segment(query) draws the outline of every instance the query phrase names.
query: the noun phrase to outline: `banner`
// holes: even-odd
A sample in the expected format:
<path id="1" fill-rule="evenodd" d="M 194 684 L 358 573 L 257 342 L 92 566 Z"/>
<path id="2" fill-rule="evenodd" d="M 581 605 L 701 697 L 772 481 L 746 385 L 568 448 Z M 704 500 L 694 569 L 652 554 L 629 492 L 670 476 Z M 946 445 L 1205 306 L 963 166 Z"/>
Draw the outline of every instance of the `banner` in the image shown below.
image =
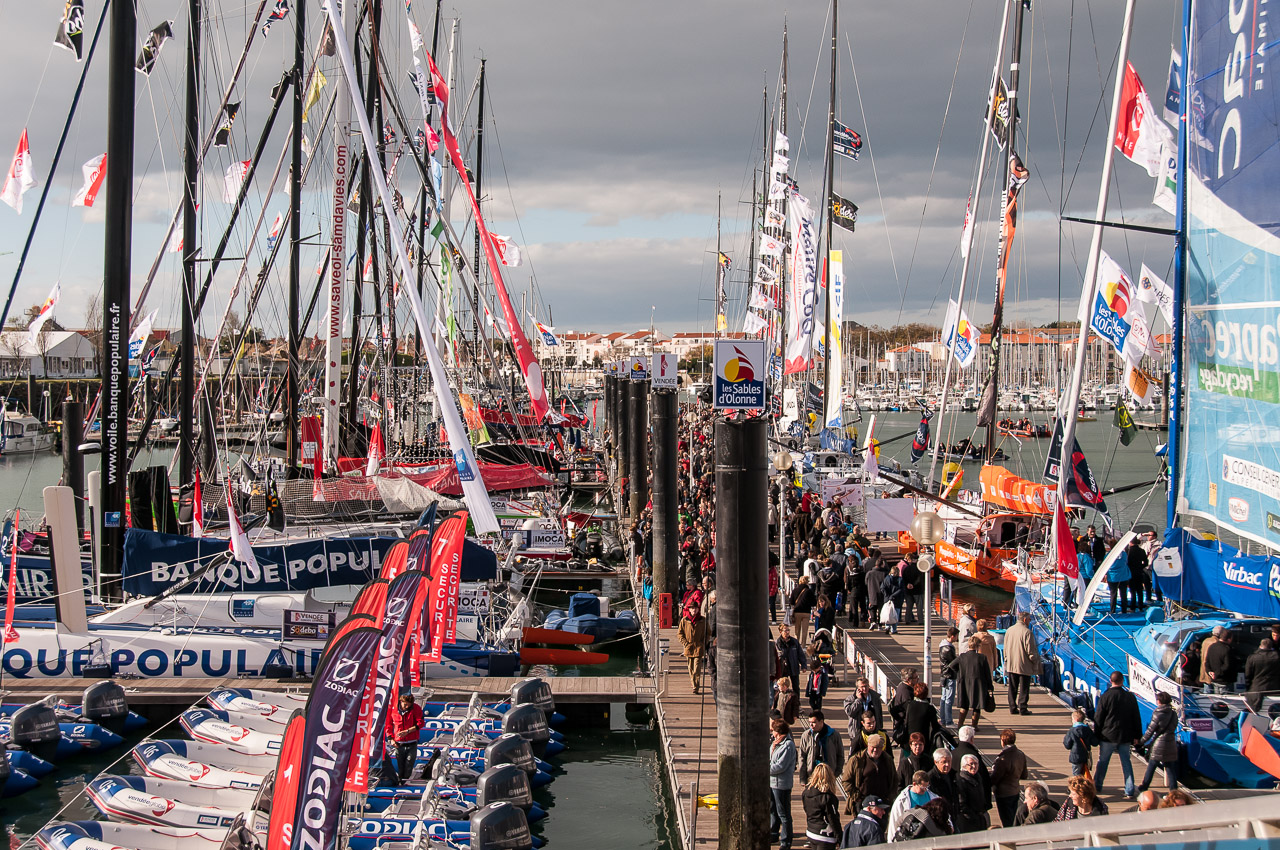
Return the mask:
<path id="1" fill-rule="evenodd" d="M 23 195 L 37 183 L 29 146 L 27 129 L 24 127 L 3 187 L 0 191 L 0 200 L 2 200 L 20 214 L 23 206 Z"/>
<path id="2" fill-rule="evenodd" d="M 303 766 L 301 760 L 303 742 L 305 735 L 305 715 L 303 709 L 295 709 L 285 724 L 280 753 L 276 765 L 271 793 L 271 812 L 268 825 L 265 850 L 286 850 L 291 846 L 292 835 Z"/>
<path id="3" fill-rule="evenodd" d="M 165 42 L 173 37 L 172 22 L 164 21 L 151 30 L 135 63 L 136 70 L 146 76 L 150 75 L 158 58 L 159 53 Z"/>
<path id="4" fill-rule="evenodd" d="M 998 80 L 993 102 L 988 104 L 988 112 L 991 119 L 991 130 L 994 140 L 1000 149 L 1004 149 L 1008 138 L 1009 120 L 1009 110 L 1008 89 L 1002 77 Z"/>
<path id="5" fill-rule="evenodd" d="M 858 208 L 855 204 L 832 193 L 831 198 L 831 205 L 832 223 L 837 225 L 851 233 L 855 232 Z"/>
<path id="6" fill-rule="evenodd" d="M 843 354 L 842 335 L 844 282 L 842 260 L 842 251 L 832 250 L 829 254 L 828 264 L 829 274 L 828 300 L 830 317 L 828 332 L 830 343 L 826 360 L 826 377 L 824 419 L 824 427 L 838 429 L 842 427 L 843 391 Z"/>
<path id="7" fill-rule="evenodd" d="M 1173 325 L 1173 311 L 1174 297 L 1172 288 L 1159 277 L 1144 263 L 1141 267 L 1140 276 L 1136 290 L 1137 300 L 1144 303 L 1156 304 L 1171 329 Z"/>
<path id="8" fill-rule="evenodd" d="M 980 329 L 970 321 L 958 303 L 949 299 L 948 309 L 944 323 L 943 336 L 944 344 L 951 353 L 961 368 L 968 368 L 975 360 L 978 352 L 980 340 Z"/>
<path id="9" fill-rule="evenodd" d="M 798 193 L 792 193 L 788 211 L 792 234 L 791 257 L 791 285 L 788 290 L 786 345 L 784 372 L 789 375 L 801 372 L 812 366 L 812 341 L 818 326 L 816 318 L 817 297 L 817 236 L 814 226 L 813 213 L 808 201 Z"/>
<path id="10" fill-rule="evenodd" d="M 935 412 L 927 409 L 922 406 L 921 417 L 916 433 L 911 446 L 911 463 L 916 465 L 928 448 L 930 437 L 930 421 Z"/>
<path id="11" fill-rule="evenodd" d="M 1245 617 L 1280 618 L 1280 556 L 1255 556 L 1243 554 L 1240 550 L 1222 541 L 1197 539 L 1184 529 L 1175 527 L 1167 531 L 1163 541 L 1164 547 L 1156 557 L 1153 567 L 1154 579 L 1168 600 L 1184 603 L 1202 603 L 1224 611 L 1230 611 Z"/>
<path id="12" fill-rule="evenodd" d="M 16 596 L 19 538 L 20 538 L 19 527 L 21 511 L 17 508 L 12 525 L 12 547 L 6 592 L 6 604 L 4 621 L 3 644 L 14 643 L 18 642 L 19 636 L 13 626 L 16 603 Z"/>
<path id="13" fill-rule="evenodd" d="M 1089 317 L 1090 327 L 1130 363 L 1137 363 L 1145 353 L 1149 334 L 1146 329 L 1145 313 L 1136 296 L 1136 288 L 1125 272 L 1106 252 L 1102 251 L 1099 258 L 1097 274 L 1097 290 Z M 1135 326 L 1139 323 L 1142 328 L 1135 333 Z"/>
<path id="14" fill-rule="evenodd" d="M 833 146 L 835 153 L 857 161 L 863 144 L 861 136 L 850 128 L 835 119 L 833 129 Z"/>
<path id="15" fill-rule="evenodd" d="M 1009 156 L 1009 173 L 1007 186 L 1002 196 L 1003 214 L 1001 224 L 997 263 L 997 284 L 992 326 L 988 373 L 984 385 L 980 402 L 977 423 L 982 428 L 995 422 L 997 414 L 997 384 L 1002 343 L 1003 315 L 1007 277 L 1007 266 L 1016 230 L 1017 216 L 1017 203 L 1020 190 L 1029 177 L 1029 173 L 1017 154 L 1013 152 Z"/>
<path id="16" fill-rule="evenodd" d="M 347 624 L 367 622 L 364 618 L 349 617 L 335 633 L 317 669 L 311 693 L 305 708 L 306 724 L 299 762 L 305 771 L 292 821 L 294 825 L 290 843 L 291 850 L 333 850 L 340 824 L 344 822 L 341 808 L 345 774 L 356 737 L 351 733 L 382 632 L 376 627 Z"/>
<path id="17" fill-rule="evenodd" d="M 425 625 L 431 639 L 429 651 L 425 657 L 427 661 L 437 662 L 441 661 L 444 644 L 456 640 L 457 595 L 459 590 L 461 545 L 466 525 L 467 512 L 461 512 L 452 516 L 441 524 L 432 543 L 430 563 L 431 581 Z"/>
<path id="18" fill-rule="evenodd" d="M 1127 446 L 1131 444 L 1137 433 L 1137 428 L 1128 409 L 1121 399 L 1116 405 L 1113 423 L 1120 431 L 1119 439 L 1122 445 Z"/>
<path id="19" fill-rule="evenodd" d="M 1113 526 L 1104 498 L 1077 439 L 1073 438 L 1071 461 L 1071 474 L 1068 478 L 1065 489 L 1066 506 L 1086 510 L 1095 510 L 1100 514 L 1109 529 Z M 1060 476 L 1063 436 L 1063 421 L 1060 417 L 1056 421 L 1047 456 L 1043 477 L 1049 484 L 1057 485 Z"/>
<path id="20" fill-rule="evenodd" d="M 1079 579 L 1079 569 L 1075 543 L 1062 504 L 1058 503 L 1055 507 L 1054 528 L 1055 547 L 1057 554 L 1057 571 L 1070 578 Z"/>
<path id="21" fill-rule="evenodd" d="M 1150 100 L 1140 79 L 1131 63 L 1126 63 L 1116 134 L 1114 142 L 1117 149 L 1127 158 L 1144 168 L 1151 177 L 1159 177 L 1165 149 L 1174 150 L 1176 146 L 1168 129 L 1156 116 Z"/>
<path id="22" fill-rule="evenodd" d="M 41 332 L 45 324 L 51 316 L 60 299 L 60 280 L 54 284 L 50 293 L 42 304 L 36 317 L 30 324 L 28 329 L 31 346 L 36 346 Z"/>
<path id="23" fill-rule="evenodd" d="M 83 28 L 83 19 L 84 13 L 83 0 L 67 0 L 64 9 L 64 13 L 55 37 L 55 44 L 73 52 L 78 63 L 82 58 Z"/>
<path id="24" fill-rule="evenodd" d="M 158 314 L 158 308 L 145 316 L 143 320 L 139 322 L 131 336 L 128 345 L 128 359 L 136 359 L 140 357 L 144 347 L 153 330 L 154 322 Z"/>

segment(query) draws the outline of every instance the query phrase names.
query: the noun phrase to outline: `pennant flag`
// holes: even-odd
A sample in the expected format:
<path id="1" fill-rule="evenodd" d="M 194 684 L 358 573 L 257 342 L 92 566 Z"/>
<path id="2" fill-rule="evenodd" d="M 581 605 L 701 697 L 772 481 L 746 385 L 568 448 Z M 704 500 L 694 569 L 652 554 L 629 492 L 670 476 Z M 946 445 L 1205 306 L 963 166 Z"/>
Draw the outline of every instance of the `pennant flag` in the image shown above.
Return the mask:
<path id="1" fill-rule="evenodd" d="M 930 421 L 935 412 L 928 409 L 921 403 L 921 418 L 911 448 L 911 461 L 913 465 L 917 463 L 927 450 L 930 438 Z"/>
<path id="2" fill-rule="evenodd" d="M 731 265 L 731 258 L 726 254 L 722 252 L 718 252 L 718 262 L 721 268 L 728 269 Z"/>
<path id="3" fill-rule="evenodd" d="M 1064 507 L 1060 501 L 1055 504 L 1054 532 L 1058 571 L 1072 579 L 1079 579 L 1079 570 L 1075 542 L 1066 518 Z"/>
<path id="4" fill-rule="evenodd" d="M 17 575 L 17 562 L 20 533 L 19 526 L 21 511 L 17 508 L 12 527 L 12 545 L 11 560 L 7 586 L 7 595 L 3 639 L 3 644 L 19 642 L 19 634 L 13 626 L 16 597 Z"/>
<path id="5" fill-rule="evenodd" d="M 164 21 L 151 30 L 135 64 L 136 70 L 146 76 L 150 75 L 158 58 L 159 52 L 166 41 L 173 37 L 172 22 Z"/>
<path id="6" fill-rule="evenodd" d="M 222 200 L 227 203 L 234 203 L 239 195 L 252 162 L 247 160 L 234 162 L 228 167 L 225 175 Z"/>
<path id="7" fill-rule="evenodd" d="M 531 321 L 532 321 L 544 344 L 548 346 L 558 346 L 560 342 L 554 333 L 554 329 L 537 321 L 534 317 L 530 316 Z"/>
<path id="8" fill-rule="evenodd" d="M 961 368 L 968 368 L 974 361 L 978 352 L 980 337 L 980 329 L 970 321 L 958 303 L 949 299 L 948 306 L 943 332 L 943 340 Z"/>
<path id="9" fill-rule="evenodd" d="M 67 0 L 60 26 L 55 37 L 55 44 L 73 52 L 78 62 L 82 59 L 83 23 L 84 12 L 83 0 Z"/>
<path id="10" fill-rule="evenodd" d="M 789 141 L 787 136 L 780 132 L 775 132 L 774 149 L 781 152 L 786 153 L 789 149 Z"/>
<path id="11" fill-rule="evenodd" d="M 1147 265 L 1143 264 L 1141 268 L 1140 277 L 1136 292 L 1137 300 L 1144 303 L 1157 304 L 1170 328 L 1173 324 L 1173 292 L 1170 286 L 1152 272 Z"/>
<path id="12" fill-rule="evenodd" d="M 1129 446 L 1132 442 L 1137 433 L 1137 428 L 1128 409 L 1123 400 L 1119 400 L 1116 405 L 1113 423 L 1120 431 L 1120 442 L 1125 446 Z"/>
<path id="13" fill-rule="evenodd" d="M 755 278 L 756 282 L 768 285 L 778 281 L 778 272 L 763 263 L 759 263 L 756 268 L 756 274 Z"/>
<path id="14" fill-rule="evenodd" d="M 782 241 L 767 234 L 760 233 L 760 252 L 762 256 L 771 257 L 779 259 L 782 257 L 783 247 Z"/>
<path id="15" fill-rule="evenodd" d="M 785 227 L 786 223 L 786 219 L 782 212 L 771 206 L 765 208 L 765 226 L 767 227 L 780 229 Z"/>
<path id="16" fill-rule="evenodd" d="M 788 172 L 789 168 L 789 157 L 780 152 L 775 152 L 771 164 L 771 171 L 775 173 L 784 174 Z"/>
<path id="17" fill-rule="evenodd" d="M 267 516 L 267 525 L 274 530 L 280 532 L 285 530 L 286 524 L 285 513 L 279 495 L 277 486 L 274 480 L 269 480 L 265 499 Z"/>
<path id="18" fill-rule="evenodd" d="M 105 177 L 105 153 L 86 162 L 82 167 L 82 171 L 84 178 L 84 184 L 72 200 L 71 206 L 92 207 Z"/>
<path id="19" fill-rule="evenodd" d="M 389 119 L 384 122 L 383 133 L 383 142 L 386 147 L 394 147 L 397 139 L 397 135 Z"/>
<path id="20" fill-rule="evenodd" d="M 1106 252 L 1101 251 L 1097 271 L 1097 290 L 1089 317 L 1090 327 L 1108 342 L 1122 355 L 1126 353 L 1126 346 L 1132 327 L 1130 312 L 1131 306 L 1136 300 L 1135 288 L 1125 272 Z M 1082 295 L 1087 297 L 1089 287 L 1084 287 Z"/>
<path id="21" fill-rule="evenodd" d="M 832 222 L 851 233 L 855 231 L 858 208 L 855 204 L 832 193 L 831 198 L 832 212 Z"/>
<path id="22" fill-rule="evenodd" d="M 314 70 L 311 81 L 304 98 L 302 122 L 307 123 L 309 110 L 318 100 L 322 90 L 327 84 L 327 79 L 318 68 Z"/>
<path id="23" fill-rule="evenodd" d="M 773 309 L 775 305 L 773 301 L 766 292 L 764 288 L 757 286 L 754 290 L 748 306 L 754 309 L 762 310 Z"/>
<path id="24" fill-rule="evenodd" d="M 834 124 L 833 133 L 833 147 L 836 153 L 857 161 L 863 144 L 861 136 L 850 128 L 844 125 L 837 120 Z"/>
<path id="25" fill-rule="evenodd" d="M 749 310 L 745 313 L 743 330 L 745 334 L 751 335 L 759 333 L 767 327 L 767 320 L 753 311 Z"/>
<path id="26" fill-rule="evenodd" d="M 43 327 L 50 317 L 60 298 L 60 281 L 55 283 L 49 295 L 43 303 L 36 317 L 29 325 L 29 332 L 31 343 L 35 345 Z"/>
<path id="27" fill-rule="evenodd" d="M 148 314 L 137 326 L 130 338 L 128 346 L 128 359 L 139 359 L 146 342 L 153 330 L 153 324 L 158 313 L 158 309 Z"/>
<path id="28" fill-rule="evenodd" d="M 1165 149 L 1176 150 L 1169 130 L 1158 119 L 1143 85 L 1131 63 L 1126 63 L 1125 75 L 1123 80 L 1120 111 L 1114 143 L 1117 149 L 1129 159 L 1144 168 L 1151 177 L 1159 177 Z"/>
<path id="29" fill-rule="evenodd" d="M 191 536 L 195 538 L 202 538 L 204 533 L 204 516 L 202 499 L 201 478 L 198 467 L 194 472 L 194 481 L 192 501 L 192 527 Z"/>
<path id="30" fill-rule="evenodd" d="M 268 249 L 273 250 L 279 237 L 283 222 L 283 213 L 278 213 L 273 222 L 269 231 L 267 238 Z"/>
<path id="31" fill-rule="evenodd" d="M 233 502 L 233 489 L 230 485 L 225 487 L 229 522 L 230 548 L 235 560 L 247 565 L 251 571 L 257 572 L 258 565 L 246 533 L 237 516 Z"/>
<path id="32" fill-rule="evenodd" d="M 18 213 L 22 212 L 22 196 L 37 183 L 29 147 L 27 131 L 24 127 L 12 161 L 0 198 Z"/>
<path id="33" fill-rule="evenodd" d="M 426 137 L 425 133 L 421 128 L 416 133 L 414 140 L 414 150 L 421 155 L 424 153 L 426 142 Z"/>
<path id="34" fill-rule="evenodd" d="M 265 37 L 273 24 L 277 22 L 285 19 L 289 12 L 289 0 L 276 0 L 273 8 L 262 27 L 262 35 Z"/>
<path id="35" fill-rule="evenodd" d="M 521 266 L 522 261 L 522 254 L 520 249 L 510 238 L 495 234 L 491 234 L 497 256 L 502 265 L 513 267 Z"/>
<path id="36" fill-rule="evenodd" d="M 962 257 L 967 259 L 969 254 L 973 231 L 972 206 L 972 195 L 970 194 L 966 204 L 966 208 L 962 230 L 962 235 L 960 248 Z"/>
<path id="37" fill-rule="evenodd" d="M 222 120 L 216 133 L 213 145 L 219 147 L 225 147 L 229 144 L 230 133 L 236 117 L 241 106 L 241 102 L 228 102 L 223 111 Z"/>
<path id="38" fill-rule="evenodd" d="M 1140 404 L 1149 404 L 1154 396 L 1155 384 L 1151 377 L 1133 364 L 1126 364 L 1125 383 L 1126 388 Z"/>
<path id="39" fill-rule="evenodd" d="M 384 443 L 380 423 L 375 422 L 371 431 L 368 443 L 368 456 L 365 471 L 365 477 L 375 477 L 380 471 L 382 462 L 385 452 Z"/>

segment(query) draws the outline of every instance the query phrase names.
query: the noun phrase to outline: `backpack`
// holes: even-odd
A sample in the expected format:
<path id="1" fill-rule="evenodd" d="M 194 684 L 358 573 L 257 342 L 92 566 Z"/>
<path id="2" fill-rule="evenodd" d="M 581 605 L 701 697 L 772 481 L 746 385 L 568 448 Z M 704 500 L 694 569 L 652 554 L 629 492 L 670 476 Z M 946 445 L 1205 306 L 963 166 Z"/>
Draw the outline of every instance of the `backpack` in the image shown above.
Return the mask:
<path id="1" fill-rule="evenodd" d="M 892 839 L 893 842 L 906 841 L 929 836 L 942 834 L 932 820 L 927 811 L 922 808 L 912 808 L 905 812 Z"/>

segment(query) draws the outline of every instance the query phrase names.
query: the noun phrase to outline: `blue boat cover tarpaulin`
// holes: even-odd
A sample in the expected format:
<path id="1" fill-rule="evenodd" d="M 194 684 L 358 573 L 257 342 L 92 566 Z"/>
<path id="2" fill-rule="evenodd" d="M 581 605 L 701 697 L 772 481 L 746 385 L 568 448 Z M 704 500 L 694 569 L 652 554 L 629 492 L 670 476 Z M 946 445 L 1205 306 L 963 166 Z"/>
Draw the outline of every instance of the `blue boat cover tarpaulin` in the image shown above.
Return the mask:
<path id="1" fill-rule="evenodd" d="M 311 589 L 333 585 L 352 584 L 361 585 L 378 576 L 385 553 L 400 539 L 389 537 L 335 537 L 301 541 L 282 545 L 252 546 L 258 565 L 257 571 L 237 561 L 224 564 L 217 569 L 217 587 L 210 587 L 208 582 L 196 583 L 190 592 L 249 592 Z M 142 596 L 155 595 L 188 578 L 211 558 L 228 551 L 228 541 L 220 538 L 195 538 L 130 528 L 125 536 L 123 579 L 125 593 Z M 496 556 L 489 550 L 468 539 L 464 547 L 461 571 L 461 581 L 482 581 L 496 577 Z"/>
<path id="2" fill-rule="evenodd" d="M 1175 528 L 1166 533 L 1164 544 L 1167 549 L 1176 549 L 1181 558 L 1181 573 L 1172 575 L 1158 563 L 1154 570 L 1155 578 L 1165 596 L 1179 602 L 1199 602 L 1215 608 L 1248 616 L 1280 618 L 1280 557 L 1249 556 L 1220 541 L 1196 539 L 1183 529 Z"/>

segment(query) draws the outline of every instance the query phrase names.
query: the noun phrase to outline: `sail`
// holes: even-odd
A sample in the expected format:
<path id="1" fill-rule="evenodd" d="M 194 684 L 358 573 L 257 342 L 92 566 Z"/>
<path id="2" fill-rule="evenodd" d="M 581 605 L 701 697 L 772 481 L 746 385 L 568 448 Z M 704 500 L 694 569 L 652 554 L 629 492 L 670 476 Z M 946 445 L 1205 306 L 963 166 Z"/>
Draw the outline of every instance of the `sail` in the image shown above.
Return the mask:
<path id="1" fill-rule="evenodd" d="M 1275 549 L 1280 549 L 1280 218 L 1275 214 L 1275 187 L 1280 178 L 1280 140 L 1275 131 L 1280 115 L 1274 91 L 1280 84 L 1280 66 L 1261 60 L 1265 39 L 1255 37 L 1256 12 L 1242 11 L 1227 3 L 1196 3 L 1188 75 L 1194 128 L 1187 156 L 1187 267 L 1182 358 L 1184 403 L 1179 495 L 1186 497 L 1182 512 Z M 1245 44 L 1258 55 L 1243 54 Z"/>
<path id="2" fill-rule="evenodd" d="M 842 336 L 843 290 L 844 279 L 842 261 L 842 251 L 830 250 L 828 264 L 830 284 L 828 295 L 830 306 L 830 316 L 828 334 L 829 341 L 826 364 L 826 378 L 824 428 L 838 429 L 842 427 L 843 385 Z"/>

